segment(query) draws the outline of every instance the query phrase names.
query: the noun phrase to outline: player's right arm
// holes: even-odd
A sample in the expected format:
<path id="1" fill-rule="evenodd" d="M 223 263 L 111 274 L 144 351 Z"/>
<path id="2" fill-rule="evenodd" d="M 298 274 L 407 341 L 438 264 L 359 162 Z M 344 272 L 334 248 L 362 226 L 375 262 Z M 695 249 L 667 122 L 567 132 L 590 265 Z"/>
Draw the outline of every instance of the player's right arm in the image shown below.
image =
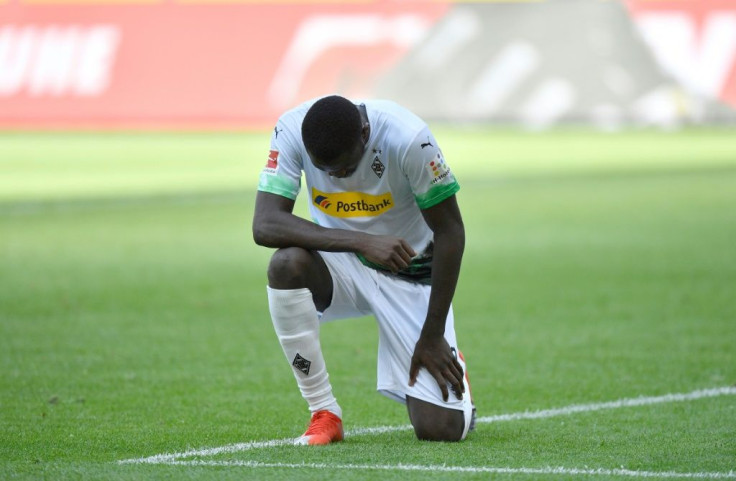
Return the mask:
<path id="1" fill-rule="evenodd" d="M 366 234 L 337 229 L 327 229 L 293 214 L 294 200 L 280 195 L 262 191 L 257 191 L 255 210 L 253 220 L 253 233 L 254 241 L 259 245 L 272 248 L 299 247 L 310 250 L 317 250 L 337 252 L 342 251 L 360 251 L 368 241 Z"/>
<path id="2" fill-rule="evenodd" d="M 362 255 L 371 262 L 383 265 L 395 271 L 405 268 L 416 254 L 410 245 L 403 239 L 391 236 L 377 236 L 361 232 L 338 229 L 328 229 L 293 214 L 294 200 L 284 196 L 258 190 L 252 227 L 254 240 L 258 245 L 272 248 L 299 247 L 306 249 L 333 252 L 354 252 Z"/>
<path id="3" fill-rule="evenodd" d="M 311 162 L 304 151 L 299 129 L 304 115 L 295 110 L 283 115 L 277 123 L 272 136 L 268 161 L 260 175 L 252 228 L 254 240 L 258 245 L 274 248 L 299 247 L 309 250 L 336 252 L 354 252 L 362 255 L 368 260 L 385 266 L 392 270 L 399 270 L 405 268 L 415 254 L 410 245 L 402 239 L 389 236 L 375 236 L 361 232 L 338 229 L 328 229 L 293 214 L 294 204 L 299 192 L 304 162 Z"/>

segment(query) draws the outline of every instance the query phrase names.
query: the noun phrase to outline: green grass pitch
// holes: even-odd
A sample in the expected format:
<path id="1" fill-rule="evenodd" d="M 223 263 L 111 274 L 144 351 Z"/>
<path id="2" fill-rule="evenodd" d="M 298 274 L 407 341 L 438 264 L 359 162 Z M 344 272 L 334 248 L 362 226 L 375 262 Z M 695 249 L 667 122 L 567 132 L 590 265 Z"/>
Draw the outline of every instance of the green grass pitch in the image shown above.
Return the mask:
<path id="1" fill-rule="evenodd" d="M 465 443 L 437 444 L 415 441 L 404 408 L 375 393 L 376 328 L 370 317 L 323 326 L 323 344 L 335 392 L 345 412 L 346 442 L 321 448 L 295 447 L 273 441 L 301 435 L 309 416 L 269 323 L 265 292 L 268 250 L 252 244 L 250 226 L 257 176 L 266 159 L 270 134 L 0 134 L 0 479 L 314 479 L 565 479 L 700 478 L 736 479 L 736 153 L 736 132 L 727 130 L 604 134 L 578 130 L 535 134 L 501 130 L 436 127 L 436 135 L 462 187 L 458 197 L 467 229 L 467 247 L 455 304 L 458 336 L 466 357 L 481 422 Z M 567 407 L 589 405 L 580 411 L 501 420 L 501 415 Z M 673 400 L 661 396 L 725 387 L 719 395 Z M 598 410 L 600 403 L 643 396 L 653 402 Z M 362 429 L 389 426 L 382 434 Z M 306 200 L 299 197 L 299 212 L 304 216 Z M 191 451 L 188 456 L 151 456 Z"/>

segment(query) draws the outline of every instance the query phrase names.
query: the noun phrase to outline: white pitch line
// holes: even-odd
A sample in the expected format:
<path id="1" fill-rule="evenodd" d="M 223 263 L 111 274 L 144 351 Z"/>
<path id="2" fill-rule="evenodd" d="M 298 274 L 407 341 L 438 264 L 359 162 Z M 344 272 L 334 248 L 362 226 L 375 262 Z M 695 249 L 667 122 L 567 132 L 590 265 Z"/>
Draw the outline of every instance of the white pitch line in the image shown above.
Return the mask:
<path id="1" fill-rule="evenodd" d="M 531 419 L 539 419 L 571 414 L 629 407 L 645 406 L 664 403 L 688 401 L 726 395 L 736 395 L 736 386 L 698 390 L 687 393 L 677 393 L 648 397 L 627 398 L 608 402 L 572 405 L 560 408 L 482 417 L 477 419 L 476 423 L 487 423 Z"/>
<path id="2" fill-rule="evenodd" d="M 399 464 L 395 465 L 337 464 L 313 463 L 266 463 L 254 461 L 218 461 L 190 460 L 188 461 L 173 461 L 168 465 L 188 466 L 231 467 L 271 468 L 355 470 L 432 472 L 486 473 L 497 474 L 562 475 L 592 475 L 640 477 L 645 478 L 722 479 L 736 479 L 736 472 L 681 472 L 667 471 L 663 472 L 630 470 L 622 468 L 614 469 L 592 468 L 576 468 L 554 467 L 532 468 L 490 467 Z"/>
<path id="3" fill-rule="evenodd" d="M 676 393 L 657 396 L 626 398 L 608 402 L 587 404 L 578 404 L 560 408 L 534 411 L 530 411 L 482 417 L 477 419 L 476 423 L 489 423 L 531 419 L 541 419 L 570 414 L 628 407 L 644 406 L 664 403 L 688 401 L 726 395 L 736 395 L 736 386 L 697 390 L 687 393 Z M 276 440 L 245 442 L 218 447 L 193 450 L 118 461 L 119 464 L 173 464 L 182 462 L 177 460 L 193 457 L 207 457 L 222 454 L 228 454 L 264 448 L 293 445 L 294 437 Z M 373 435 L 413 429 L 409 424 L 400 426 L 385 426 L 358 428 L 346 432 L 346 436 Z"/>
<path id="4" fill-rule="evenodd" d="M 197 456 L 202 457 L 207 457 L 222 454 L 228 454 L 246 451 L 254 449 L 275 447 L 282 446 L 294 446 L 294 438 L 283 439 L 257 442 L 259 441 L 239 443 L 212 448 L 193 450 L 182 452 L 156 455 L 144 458 L 134 459 L 130 459 L 118 461 L 119 464 L 172 464 L 179 459 L 193 457 Z"/>

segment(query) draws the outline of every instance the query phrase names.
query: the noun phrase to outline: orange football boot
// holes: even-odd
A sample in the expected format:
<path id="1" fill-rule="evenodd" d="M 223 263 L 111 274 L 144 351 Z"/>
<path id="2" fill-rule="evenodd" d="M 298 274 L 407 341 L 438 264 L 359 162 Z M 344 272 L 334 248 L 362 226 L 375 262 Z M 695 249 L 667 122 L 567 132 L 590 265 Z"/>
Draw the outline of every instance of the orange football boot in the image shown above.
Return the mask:
<path id="1" fill-rule="evenodd" d="M 295 444 L 308 445 L 325 445 L 343 440 L 344 434 L 342 420 L 330 411 L 322 410 L 315 412 L 312 416 L 310 424 L 305 433 L 295 441 Z"/>

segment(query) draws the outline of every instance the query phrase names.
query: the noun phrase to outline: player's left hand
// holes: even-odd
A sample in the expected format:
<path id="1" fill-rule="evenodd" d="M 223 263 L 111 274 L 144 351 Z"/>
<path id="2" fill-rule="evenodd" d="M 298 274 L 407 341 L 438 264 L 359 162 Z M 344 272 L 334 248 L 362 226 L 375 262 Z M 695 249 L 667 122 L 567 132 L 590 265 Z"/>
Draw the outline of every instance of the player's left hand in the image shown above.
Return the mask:
<path id="1" fill-rule="evenodd" d="M 463 379 L 464 375 L 462 367 L 458 361 L 456 356 L 443 336 L 436 337 L 420 336 L 413 353 L 409 374 L 409 385 L 413 386 L 416 381 L 419 371 L 423 366 L 433 376 L 440 388 L 444 402 L 449 399 L 448 383 L 458 400 L 463 398 L 464 386 Z"/>

